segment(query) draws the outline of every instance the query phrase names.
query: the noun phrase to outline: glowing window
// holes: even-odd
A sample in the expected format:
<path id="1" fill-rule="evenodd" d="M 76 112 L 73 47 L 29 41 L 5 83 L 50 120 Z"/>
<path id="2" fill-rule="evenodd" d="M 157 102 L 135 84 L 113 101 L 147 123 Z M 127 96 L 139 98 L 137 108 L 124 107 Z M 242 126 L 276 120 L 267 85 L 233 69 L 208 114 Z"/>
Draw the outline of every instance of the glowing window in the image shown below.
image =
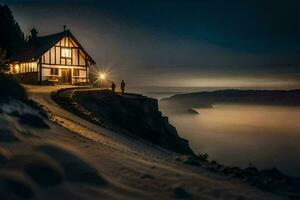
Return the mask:
<path id="1" fill-rule="evenodd" d="M 20 71 L 20 67 L 17 63 L 14 67 L 14 73 L 19 73 Z"/>
<path id="2" fill-rule="evenodd" d="M 62 48 L 61 57 L 70 58 L 71 58 L 71 49 L 67 48 Z"/>

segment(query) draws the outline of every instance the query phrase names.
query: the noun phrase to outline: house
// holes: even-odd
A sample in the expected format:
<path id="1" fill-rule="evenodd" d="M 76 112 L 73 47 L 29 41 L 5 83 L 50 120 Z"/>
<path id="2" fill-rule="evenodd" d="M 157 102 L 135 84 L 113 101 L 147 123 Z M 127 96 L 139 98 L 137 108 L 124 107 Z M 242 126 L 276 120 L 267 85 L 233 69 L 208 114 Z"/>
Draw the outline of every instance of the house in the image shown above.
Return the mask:
<path id="1" fill-rule="evenodd" d="M 95 62 L 69 30 L 65 30 L 62 32 L 50 35 L 38 37 L 36 29 L 34 27 L 31 31 L 31 35 L 26 48 L 11 59 L 9 72 L 10 71 L 20 82 L 32 84 L 44 84 L 48 83 L 67 84 L 85 84 L 89 82 L 89 76 L 90 66 L 95 64 Z"/>

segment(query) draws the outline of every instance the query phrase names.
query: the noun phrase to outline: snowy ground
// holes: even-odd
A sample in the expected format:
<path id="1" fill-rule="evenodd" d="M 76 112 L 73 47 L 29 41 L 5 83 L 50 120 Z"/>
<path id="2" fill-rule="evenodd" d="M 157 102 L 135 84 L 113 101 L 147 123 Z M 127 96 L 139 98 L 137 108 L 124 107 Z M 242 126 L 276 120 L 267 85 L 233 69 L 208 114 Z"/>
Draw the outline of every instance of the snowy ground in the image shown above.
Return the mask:
<path id="1" fill-rule="evenodd" d="M 105 183 L 101 184 L 92 184 L 82 182 L 76 183 L 69 181 L 54 187 L 41 188 L 38 194 L 40 199 L 133 199 L 175 199 L 177 198 L 186 199 L 280 199 L 281 198 L 259 190 L 242 183 L 238 180 L 215 174 L 199 167 L 188 165 L 175 160 L 178 155 L 149 144 L 138 141 L 102 128 L 83 119 L 65 110 L 52 101 L 50 93 L 63 87 L 64 86 L 30 86 L 26 86 L 30 98 L 42 105 L 51 115 L 51 121 L 47 121 L 51 128 L 47 130 L 34 129 L 30 130 L 38 137 L 26 139 L 16 148 L 14 144 L 6 146 L 13 151 L 24 151 L 33 145 L 39 145 L 49 143 L 65 147 L 71 152 L 79 158 L 88 162 L 98 173 Z"/>

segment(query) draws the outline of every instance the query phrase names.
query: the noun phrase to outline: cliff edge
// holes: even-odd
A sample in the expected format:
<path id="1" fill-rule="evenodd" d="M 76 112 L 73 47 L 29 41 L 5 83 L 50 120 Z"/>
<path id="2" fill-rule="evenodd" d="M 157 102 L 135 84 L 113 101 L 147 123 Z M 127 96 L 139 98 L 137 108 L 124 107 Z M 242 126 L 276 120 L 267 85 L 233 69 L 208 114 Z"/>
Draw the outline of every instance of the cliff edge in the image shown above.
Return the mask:
<path id="1" fill-rule="evenodd" d="M 180 137 L 179 136 L 175 128 L 168 122 L 168 118 L 163 116 L 162 115 L 158 108 L 158 100 L 136 94 L 127 94 L 123 96 L 118 94 L 115 94 L 108 90 L 95 90 L 91 89 L 79 90 L 70 89 L 68 90 L 60 90 L 52 95 L 53 99 L 63 105 L 77 114 L 104 127 L 120 133 L 132 136 L 138 139 L 142 139 L 169 150 L 183 154 L 194 154 L 188 144 L 188 141 Z"/>

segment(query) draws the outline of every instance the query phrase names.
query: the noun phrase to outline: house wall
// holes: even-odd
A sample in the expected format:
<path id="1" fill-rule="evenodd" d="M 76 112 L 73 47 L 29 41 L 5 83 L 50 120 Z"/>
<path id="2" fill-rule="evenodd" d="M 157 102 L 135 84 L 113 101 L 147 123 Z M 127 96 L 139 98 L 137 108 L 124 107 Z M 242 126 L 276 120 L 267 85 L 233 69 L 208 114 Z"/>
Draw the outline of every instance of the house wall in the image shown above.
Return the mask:
<path id="1" fill-rule="evenodd" d="M 71 69 L 71 84 L 84 83 L 88 82 L 88 79 L 86 69 L 90 66 L 87 55 L 80 49 L 78 44 L 70 37 L 67 36 L 61 40 L 41 57 L 42 75 L 42 81 L 46 81 L 48 80 L 59 83 L 62 77 L 62 72 L 61 74 L 62 69 Z M 58 74 L 51 74 L 51 69 L 58 69 Z M 79 70 L 79 76 L 74 76 L 74 72 L 75 68 Z"/>
<path id="2" fill-rule="evenodd" d="M 10 72 L 13 74 L 20 73 L 37 72 L 38 70 L 37 66 L 37 62 L 22 62 L 18 63 L 14 63 L 10 65 Z"/>
<path id="3" fill-rule="evenodd" d="M 42 71 L 42 80 L 46 80 L 48 76 L 49 77 L 51 74 L 50 73 L 50 69 L 48 68 L 43 68 Z"/>
<path id="4" fill-rule="evenodd" d="M 46 81 L 50 79 L 58 79 L 54 82 L 60 83 L 62 76 L 62 69 L 71 69 L 71 84 L 82 83 L 86 83 L 88 78 L 87 79 L 86 67 L 76 66 L 70 66 L 56 65 L 52 65 L 42 64 L 42 81 Z M 58 74 L 51 74 L 51 69 L 58 69 Z M 74 71 L 75 70 L 79 70 L 79 76 L 75 76 Z"/>
<path id="5" fill-rule="evenodd" d="M 88 59 L 84 52 L 83 52 L 72 38 L 66 36 L 56 44 L 42 56 L 42 61 L 41 59 L 42 64 L 60 65 L 73 66 L 86 66 L 87 62 L 85 61 Z"/>
<path id="6" fill-rule="evenodd" d="M 86 70 L 80 70 L 80 77 L 86 77 Z"/>

